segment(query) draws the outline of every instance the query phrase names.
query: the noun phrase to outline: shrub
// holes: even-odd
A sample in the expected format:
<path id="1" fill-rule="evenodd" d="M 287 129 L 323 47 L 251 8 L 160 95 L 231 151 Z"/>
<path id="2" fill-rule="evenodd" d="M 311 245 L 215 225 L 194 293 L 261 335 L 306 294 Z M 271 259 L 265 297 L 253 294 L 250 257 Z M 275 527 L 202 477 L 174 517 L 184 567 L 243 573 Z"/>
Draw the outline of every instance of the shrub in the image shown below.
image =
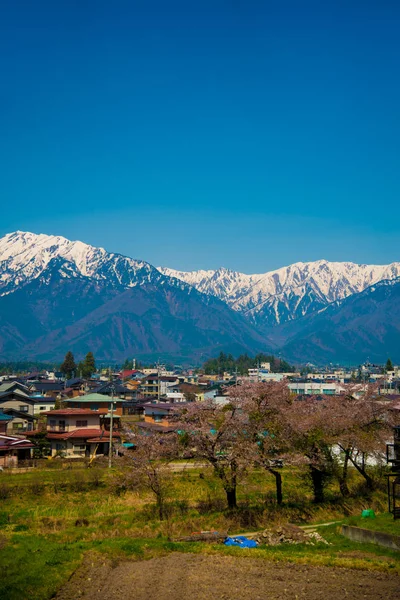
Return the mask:
<path id="1" fill-rule="evenodd" d="M 4 482 L 0 482 L 0 500 L 5 500 L 11 497 L 12 495 L 13 490 L 12 486 L 11 486 Z"/>

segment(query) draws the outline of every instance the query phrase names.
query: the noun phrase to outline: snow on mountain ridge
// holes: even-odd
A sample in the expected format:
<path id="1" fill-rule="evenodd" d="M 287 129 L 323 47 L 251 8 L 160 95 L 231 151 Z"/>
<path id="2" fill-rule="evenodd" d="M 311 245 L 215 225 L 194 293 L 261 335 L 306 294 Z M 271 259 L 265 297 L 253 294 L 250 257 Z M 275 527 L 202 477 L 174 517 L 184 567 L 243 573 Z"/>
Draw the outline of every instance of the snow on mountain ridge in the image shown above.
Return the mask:
<path id="1" fill-rule="evenodd" d="M 62 278 L 81 276 L 104 281 L 111 285 L 124 289 L 149 282 L 161 285 L 167 281 L 172 285 L 182 287 L 189 286 L 189 291 L 195 289 L 210 297 L 216 297 L 260 325 L 274 325 L 295 319 L 359 292 L 382 280 L 390 280 L 400 276 L 400 262 L 387 265 L 361 265 L 349 262 L 331 262 L 324 260 L 306 263 L 300 262 L 265 273 L 249 275 L 224 268 L 186 272 L 161 267 L 157 269 L 148 263 L 113 253 L 109 253 L 103 248 L 97 248 L 79 241 L 71 241 L 63 237 L 17 231 L 0 238 L 0 296 L 8 294 L 42 275 L 49 266 L 60 269 L 60 260 L 65 262 Z"/>
<path id="2" fill-rule="evenodd" d="M 51 236 L 44 234 L 35 234 L 28 232 L 17 231 L 6 235 L 0 239 L 0 296 L 14 291 L 16 286 L 23 285 L 40 276 L 54 259 L 61 258 L 73 264 L 82 276 L 108 281 L 126 287 L 131 287 L 147 279 L 160 278 L 156 269 L 144 261 L 136 260 L 117 254 L 109 253 L 103 248 L 97 248 L 79 241 L 71 241 L 61 236 Z"/>
<path id="3" fill-rule="evenodd" d="M 232 308 L 245 314 L 255 321 L 274 324 L 297 318 L 337 300 L 341 300 L 349 295 L 362 291 L 369 286 L 381 280 L 397 278 L 400 274 L 400 263 L 393 263 L 389 265 L 370 265 L 347 262 L 331 262 L 324 260 L 306 263 L 300 262 L 262 274 L 248 275 L 227 270 L 183 272 L 160 267 L 161 272 L 170 276 L 179 278 L 205 293 L 217 296 L 229 304 Z"/>

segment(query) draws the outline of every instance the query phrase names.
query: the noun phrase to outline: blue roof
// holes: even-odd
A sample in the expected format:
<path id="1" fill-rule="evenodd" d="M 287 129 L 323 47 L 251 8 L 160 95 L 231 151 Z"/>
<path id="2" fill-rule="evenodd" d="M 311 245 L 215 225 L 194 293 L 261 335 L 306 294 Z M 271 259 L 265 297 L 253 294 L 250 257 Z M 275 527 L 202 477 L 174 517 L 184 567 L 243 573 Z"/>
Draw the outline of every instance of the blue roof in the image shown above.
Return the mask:
<path id="1" fill-rule="evenodd" d="M 0 414 L 0 421 L 9 421 L 13 419 L 13 417 L 12 416 L 1 413 Z"/>

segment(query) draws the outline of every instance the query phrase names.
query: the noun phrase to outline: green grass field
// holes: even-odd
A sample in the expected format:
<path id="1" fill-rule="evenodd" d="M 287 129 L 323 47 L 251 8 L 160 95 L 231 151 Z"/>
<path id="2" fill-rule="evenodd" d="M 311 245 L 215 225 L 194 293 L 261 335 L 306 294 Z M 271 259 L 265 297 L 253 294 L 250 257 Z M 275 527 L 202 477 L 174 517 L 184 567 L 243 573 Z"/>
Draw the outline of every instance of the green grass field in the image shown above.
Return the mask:
<path id="1" fill-rule="evenodd" d="M 341 536 L 339 524 L 321 528 L 320 532 L 330 545 L 285 545 L 246 550 L 202 543 L 178 543 L 170 540 L 201 530 L 213 530 L 236 533 L 261 530 L 274 523 L 315 523 L 329 521 L 343 521 L 363 527 L 365 521 L 358 518 L 363 508 L 375 508 L 378 518 L 367 522 L 373 527 L 390 527 L 392 516 L 384 514 L 386 503 L 385 493 L 381 491 L 368 498 L 358 493 L 360 482 L 354 474 L 352 481 L 353 496 L 344 502 L 334 484 L 328 490 L 326 504 L 318 506 L 311 502 L 311 493 L 304 482 L 302 472 L 283 469 L 285 504 L 277 508 L 274 499 L 273 479 L 261 471 L 253 471 L 238 488 L 238 511 L 228 511 L 225 507 L 225 497 L 219 481 L 214 478 L 210 470 L 193 469 L 171 474 L 167 490 L 167 518 L 162 521 L 158 519 L 153 497 L 146 489 L 117 494 L 113 482 L 119 469 L 118 465 L 110 471 L 105 468 L 88 469 L 80 467 L 43 469 L 13 475 L 3 472 L 0 477 L 0 598 L 43 600 L 51 598 L 79 565 L 85 552 L 91 551 L 105 553 L 117 561 L 124 557 L 143 559 L 173 551 L 229 554 L 320 565 L 332 565 L 400 573 L 399 554 L 373 545 L 356 544 Z"/>

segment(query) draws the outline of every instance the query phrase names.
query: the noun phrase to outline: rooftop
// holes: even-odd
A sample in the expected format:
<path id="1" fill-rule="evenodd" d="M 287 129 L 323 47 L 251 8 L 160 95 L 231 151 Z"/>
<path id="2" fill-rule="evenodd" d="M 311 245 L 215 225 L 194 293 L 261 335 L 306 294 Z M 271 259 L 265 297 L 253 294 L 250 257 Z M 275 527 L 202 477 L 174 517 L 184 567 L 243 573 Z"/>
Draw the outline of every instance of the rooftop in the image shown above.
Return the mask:
<path id="1" fill-rule="evenodd" d="M 91 393 L 93 394 L 88 394 L 78 397 L 68 399 L 64 399 L 66 403 L 73 402 L 86 403 L 84 402 L 91 403 L 110 403 L 112 397 L 96 393 Z M 114 397 L 114 402 L 125 402 L 124 398 Z"/>
<path id="2" fill-rule="evenodd" d="M 73 438 L 74 439 L 88 439 L 92 440 L 94 438 L 99 442 L 98 438 L 101 438 L 101 441 L 107 441 L 109 439 L 110 433 L 109 431 L 102 430 L 98 428 L 82 428 L 69 432 L 56 433 L 52 432 L 48 433 L 46 437 L 49 439 L 62 439 L 64 440 Z M 120 433 L 113 430 L 113 437 L 120 437 Z"/>
<path id="3" fill-rule="evenodd" d="M 96 410 L 92 410 L 88 408 L 83 409 L 79 408 L 65 408 L 63 409 L 59 409 L 47 411 L 42 413 L 43 414 L 53 416 L 53 415 L 58 416 L 78 415 L 97 414 L 101 414 Z"/>

